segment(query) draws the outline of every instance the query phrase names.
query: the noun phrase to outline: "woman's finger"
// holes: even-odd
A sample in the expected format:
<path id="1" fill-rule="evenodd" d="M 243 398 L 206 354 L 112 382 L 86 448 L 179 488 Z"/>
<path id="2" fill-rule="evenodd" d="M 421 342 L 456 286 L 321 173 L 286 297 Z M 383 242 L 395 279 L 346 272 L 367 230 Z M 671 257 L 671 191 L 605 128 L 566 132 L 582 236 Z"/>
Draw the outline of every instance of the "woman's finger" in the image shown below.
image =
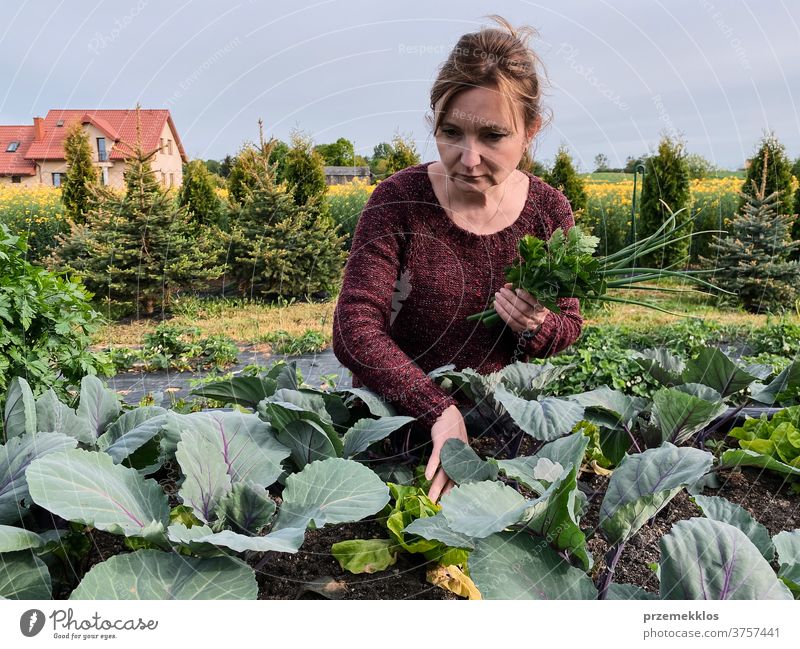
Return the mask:
<path id="1" fill-rule="evenodd" d="M 449 493 L 451 490 L 455 485 L 455 484 L 452 479 L 448 479 L 448 480 L 443 489 L 442 490 L 441 495 L 443 496 Z"/>
<path id="2" fill-rule="evenodd" d="M 501 292 L 509 303 L 516 309 L 528 317 L 532 317 L 544 308 L 539 303 L 523 289 L 517 289 L 513 291 L 509 289 L 503 289 Z"/>
<path id="3" fill-rule="evenodd" d="M 519 288 L 512 292 L 514 292 L 516 296 L 525 306 L 525 308 L 531 312 L 535 313 L 544 309 L 544 307 L 524 289 Z"/>
<path id="4" fill-rule="evenodd" d="M 436 470 L 439 465 L 440 461 L 440 446 L 434 445 L 428 462 L 426 466 L 425 473 L 425 479 L 429 480 L 433 479 Z"/>
<path id="5" fill-rule="evenodd" d="M 434 478 L 428 494 L 428 497 L 435 503 L 437 502 L 439 497 L 449 478 L 442 468 L 440 467 Z"/>
<path id="6" fill-rule="evenodd" d="M 523 330 L 528 328 L 528 317 L 521 313 L 509 303 L 505 296 L 501 294 L 495 299 L 495 309 L 502 319 L 508 323 L 514 329 Z"/>

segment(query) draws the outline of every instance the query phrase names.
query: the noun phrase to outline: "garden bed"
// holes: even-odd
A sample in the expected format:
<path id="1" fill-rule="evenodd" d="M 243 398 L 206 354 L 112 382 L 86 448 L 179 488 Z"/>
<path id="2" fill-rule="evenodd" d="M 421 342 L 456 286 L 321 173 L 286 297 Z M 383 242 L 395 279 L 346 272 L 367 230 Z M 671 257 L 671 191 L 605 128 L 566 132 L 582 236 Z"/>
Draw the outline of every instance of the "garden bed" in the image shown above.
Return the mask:
<path id="1" fill-rule="evenodd" d="M 122 599 L 141 593 L 148 598 L 286 599 L 311 598 L 372 599 L 533 598 L 560 599 L 708 599 L 788 599 L 800 593 L 800 408 L 796 404 L 800 367 L 795 362 L 780 372 L 761 366 L 742 367 L 713 347 L 685 361 L 664 351 L 636 358 L 642 369 L 662 384 L 648 399 L 605 387 L 557 398 L 544 391 L 570 369 L 517 363 L 492 376 L 440 367 L 429 376 L 474 406 L 463 411 L 472 444 L 449 439 L 441 449 L 441 465 L 457 485 L 438 505 L 426 498 L 429 485 L 419 473 L 420 460 L 397 448 L 417 428 L 412 417 L 396 415 L 378 395 L 360 387 L 333 391 L 306 387 L 295 363 L 276 363 L 264 375 L 242 376 L 202 385 L 194 395 L 225 407 L 189 412 L 146 406 L 123 410 L 116 393 L 91 376 L 84 377 L 75 410 L 49 392 L 35 399 L 25 380 L 15 377 L 7 398 L 5 455 L 6 493 L 0 492 L 0 546 L 9 576 L 0 594 L 29 598 Z M 714 575 L 730 562 L 742 577 L 732 591 Z M 431 585 L 432 568 L 454 593 Z M 737 415 L 765 415 L 750 419 L 731 429 Z"/>
<path id="2" fill-rule="evenodd" d="M 386 529 L 377 517 L 357 522 L 307 531 L 302 549 L 296 554 L 268 552 L 253 556 L 248 562 L 256 572 L 259 599 L 459 599 L 452 593 L 426 582 L 426 570 L 436 564 L 419 555 L 400 554 L 396 564 L 379 573 L 355 575 L 343 570 L 330 551 L 334 543 L 354 539 L 387 538 Z M 718 472 L 720 488 L 704 488 L 703 495 L 722 496 L 745 509 L 773 535 L 781 531 L 800 528 L 800 498 L 782 476 L 751 467 Z M 659 581 L 651 566 L 660 560 L 659 539 L 667 534 L 676 522 L 703 515 L 686 492 L 681 492 L 660 512 L 649 521 L 629 543 L 616 566 L 615 581 L 636 585 L 651 593 L 658 593 Z M 608 484 L 608 477 L 584 471 L 579 479 L 579 488 L 589 495 L 589 509 L 580 522 L 588 535 L 598 528 L 600 504 Z M 94 529 L 89 534 L 91 549 L 79 571 L 83 574 L 96 564 L 114 555 L 130 552 L 122 537 Z M 168 497 L 171 508 L 180 504 L 176 484 L 178 469 L 176 465 L 169 463 L 155 476 Z M 473 446 L 488 456 L 507 457 L 508 441 L 485 436 L 473 441 Z M 586 542 L 594 558 L 593 577 L 603 571 L 608 545 L 599 534 Z M 525 438 L 520 449 L 522 455 L 531 454 L 530 439 Z M 65 589 L 55 595 L 55 599 L 68 599 L 70 591 Z"/>

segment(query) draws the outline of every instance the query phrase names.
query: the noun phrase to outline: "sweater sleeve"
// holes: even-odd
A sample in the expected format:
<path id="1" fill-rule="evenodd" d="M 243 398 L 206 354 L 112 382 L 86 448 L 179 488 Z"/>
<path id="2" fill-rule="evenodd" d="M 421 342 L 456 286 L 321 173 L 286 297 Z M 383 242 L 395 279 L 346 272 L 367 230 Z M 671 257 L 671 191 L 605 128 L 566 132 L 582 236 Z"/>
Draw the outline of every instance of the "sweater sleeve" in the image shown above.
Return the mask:
<path id="1" fill-rule="evenodd" d="M 524 346 L 526 357 L 543 358 L 554 355 L 566 348 L 577 340 L 582 330 L 583 320 L 580 314 L 579 302 L 578 298 L 559 298 L 557 302 L 562 313 L 558 314 L 552 312 L 548 313 L 538 332 Z M 571 207 L 566 197 L 560 192 L 554 192 L 554 200 L 549 211 L 551 215 L 548 236 L 560 226 L 566 233 L 575 223 Z"/>
<path id="2" fill-rule="evenodd" d="M 377 185 L 364 208 L 356 227 L 333 320 L 333 351 L 338 360 L 354 374 L 362 384 L 392 402 L 402 414 L 415 417 L 421 425 L 430 428 L 445 409 L 459 403 L 435 383 L 396 343 L 389 335 L 392 297 L 400 269 L 406 229 L 403 215 L 408 206 L 399 184 L 388 179 Z"/>

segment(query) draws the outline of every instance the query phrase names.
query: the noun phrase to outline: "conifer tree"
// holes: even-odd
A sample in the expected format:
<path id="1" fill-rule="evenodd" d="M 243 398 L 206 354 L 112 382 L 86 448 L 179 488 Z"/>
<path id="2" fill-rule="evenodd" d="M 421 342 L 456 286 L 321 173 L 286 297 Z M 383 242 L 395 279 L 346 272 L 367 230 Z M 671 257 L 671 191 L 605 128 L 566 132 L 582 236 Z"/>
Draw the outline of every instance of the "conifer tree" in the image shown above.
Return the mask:
<path id="1" fill-rule="evenodd" d="M 746 177 L 741 190 L 740 208 L 746 204 L 746 196 L 755 196 L 755 188 L 759 188 L 762 182 L 762 178 L 766 178 L 764 193 L 766 197 L 774 192 L 778 192 L 777 212 L 784 215 L 793 213 L 794 202 L 791 190 L 792 164 L 788 157 L 784 146 L 777 138 L 773 132 L 768 132 L 762 139 L 756 152 L 747 167 Z"/>
<path id="2" fill-rule="evenodd" d="M 180 205 L 185 207 L 192 221 L 199 224 L 219 224 L 222 214 L 222 204 L 216 193 L 211 176 L 204 162 L 200 160 L 192 160 L 186 166 L 179 198 Z"/>
<path id="3" fill-rule="evenodd" d="M 346 236 L 338 232 L 338 226 L 328 213 L 324 196 L 312 196 L 302 205 L 296 204 L 296 196 L 288 183 L 276 181 L 277 162 L 273 162 L 272 150 L 278 141 L 273 138 L 266 142 L 261 132 L 258 146 L 246 147 L 239 156 L 242 178 L 246 180 L 242 185 L 242 203 L 234 208 L 231 217 L 231 235 L 229 245 L 229 271 L 245 294 L 267 296 L 306 296 L 322 292 L 331 293 L 340 279 L 346 257 L 343 246 Z"/>
<path id="4" fill-rule="evenodd" d="M 66 209 L 67 216 L 74 222 L 79 223 L 84 221 L 84 215 L 88 208 L 90 200 L 91 186 L 97 184 L 98 178 L 98 171 L 94 165 L 88 135 L 84 130 L 82 124 L 78 121 L 69 127 L 64 142 L 64 149 L 67 168 L 66 177 L 62 185 L 62 201 Z"/>
<path id="5" fill-rule="evenodd" d="M 291 138 L 291 146 L 285 156 L 284 161 L 284 176 L 293 192 L 295 203 L 299 206 L 304 205 L 314 197 L 324 195 L 327 189 L 324 171 L 324 161 L 321 155 L 314 149 L 311 139 L 296 131 Z"/>
<path id="6" fill-rule="evenodd" d="M 561 146 L 557 154 L 552 169 L 545 177 L 546 182 L 563 193 L 569 201 L 572 209 L 576 214 L 585 210 L 587 205 L 587 198 L 583 181 L 578 174 L 566 147 Z"/>
<path id="7" fill-rule="evenodd" d="M 397 132 L 393 138 L 386 163 L 386 174 L 390 175 L 396 172 L 414 165 L 419 164 L 420 160 L 416 147 L 412 139 L 403 137 Z"/>
<path id="8" fill-rule="evenodd" d="M 664 135 L 658 144 L 657 154 L 646 158 L 637 239 L 649 236 L 656 232 L 671 212 L 676 214 L 676 227 L 683 225 L 690 217 L 687 209 L 690 197 L 690 178 L 683 141 Z M 689 239 L 685 238 L 642 258 L 642 267 L 663 268 L 686 262 L 689 249 Z M 689 225 L 680 229 L 681 234 L 690 234 Z"/>
<path id="9" fill-rule="evenodd" d="M 221 274 L 222 268 L 218 264 L 220 238 L 192 225 L 185 208 L 178 206 L 157 180 L 149 163 L 156 150 L 148 153 L 142 149 L 140 123 L 137 113 L 137 137 L 124 174 L 126 189 L 123 196 L 103 186 L 93 189 L 86 225 L 75 225 L 55 257 L 55 264 L 62 269 L 79 273 L 88 288 L 109 305 L 124 305 L 138 317 L 153 315 L 159 305 L 162 312 L 168 309 L 174 296 L 182 290 L 197 289 Z"/>
<path id="10" fill-rule="evenodd" d="M 781 311 L 787 308 L 793 308 L 800 276 L 800 266 L 798 262 L 789 260 L 790 255 L 800 246 L 800 242 L 791 240 L 790 231 L 793 216 L 779 214 L 780 192 L 774 191 L 767 196 L 768 179 L 767 164 L 768 150 L 764 150 L 761 181 L 759 185 L 753 182 L 749 194 L 741 193 L 745 204 L 729 225 L 729 235 L 717 238 L 710 246 L 717 253 L 713 259 L 700 258 L 706 265 L 718 269 L 713 280 L 723 288 L 737 293 L 739 301 L 748 311 L 756 313 Z"/>

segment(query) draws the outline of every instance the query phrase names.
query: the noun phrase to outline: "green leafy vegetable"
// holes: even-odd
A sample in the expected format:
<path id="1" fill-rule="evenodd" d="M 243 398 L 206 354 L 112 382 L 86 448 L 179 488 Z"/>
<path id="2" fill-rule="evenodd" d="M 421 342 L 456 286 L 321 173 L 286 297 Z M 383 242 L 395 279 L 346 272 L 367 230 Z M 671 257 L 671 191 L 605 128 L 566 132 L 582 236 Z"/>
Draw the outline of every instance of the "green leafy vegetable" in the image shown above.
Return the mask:
<path id="1" fill-rule="evenodd" d="M 800 405 L 780 410 L 770 419 L 763 413 L 759 419 L 752 418 L 745 421 L 743 426 L 734 428 L 729 431 L 729 435 L 739 440 L 739 446 L 743 449 L 768 457 L 796 469 L 800 469 Z"/>
<path id="2" fill-rule="evenodd" d="M 620 302 L 639 305 L 666 312 L 655 304 L 606 295 L 609 289 L 626 288 L 643 288 L 639 284 L 664 277 L 670 277 L 698 284 L 707 288 L 727 292 L 697 277 L 702 271 L 679 271 L 636 267 L 636 260 L 645 255 L 682 239 L 705 233 L 701 232 L 676 236 L 680 227 L 675 227 L 675 214 L 671 214 L 654 234 L 606 257 L 593 256 L 600 239 L 582 232 L 578 226 L 571 227 L 566 235 L 561 228 L 556 228 L 547 242 L 532 235 L 523 236 L 519 242 L 520 259 L 504 269 L 507 281 L 513 284 L 513 288 L 522 288 L 548 309 L 556 313 L 561 312 L 556 301 L 560 298 Z M 466 317 L 470 321 L 480 321 L 489 328 L 501 321 L 493 306 L 488 310 Z M 676 292 L 684 292 L 688 289 L 658 287 L 644 287 L 653 290 Z"/>

